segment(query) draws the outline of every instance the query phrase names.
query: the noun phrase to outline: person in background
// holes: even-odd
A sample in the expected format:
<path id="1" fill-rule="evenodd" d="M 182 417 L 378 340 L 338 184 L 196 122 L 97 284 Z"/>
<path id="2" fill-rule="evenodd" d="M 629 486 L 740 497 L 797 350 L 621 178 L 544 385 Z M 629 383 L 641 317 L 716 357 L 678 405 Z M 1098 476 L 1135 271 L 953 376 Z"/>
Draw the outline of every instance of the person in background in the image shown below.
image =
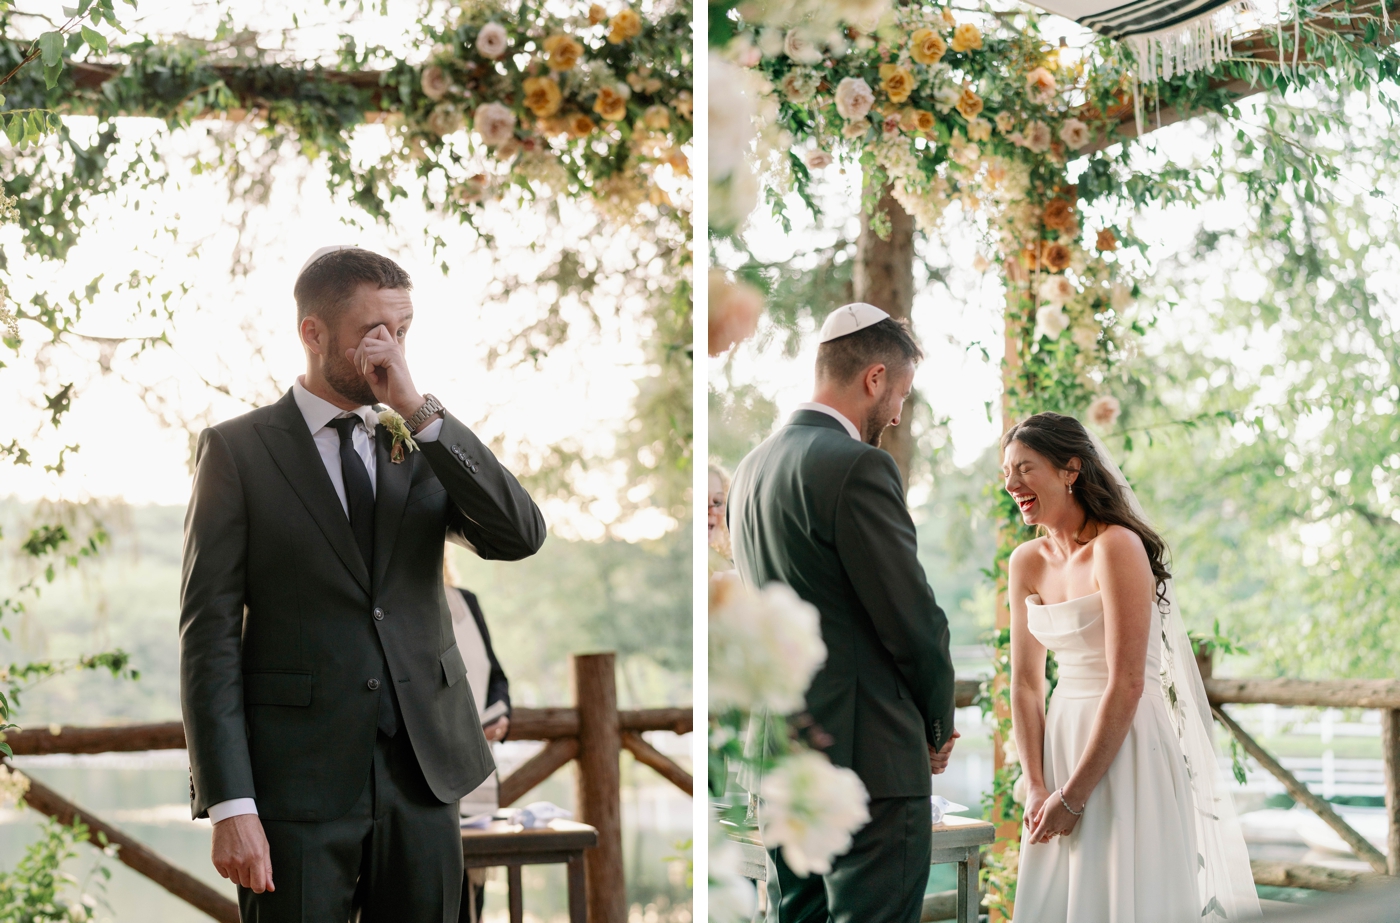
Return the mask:
<path id="1" fill-rule="evenodd" d="M 731 481 L 729 473 L 719 465 L 711 463 L 709 467 L 708 492 L 708 521 L 709 569 L 710 574 L 735 569 L 727 521 L 727 500 Z"/>
<path id="2" fill-rule="evenodd" d="M 482 610 L 476 595 L 466 589 L 454 585 L 459 581 L 448 554 L 444 562 L 444 575 L 455 640 L 467 668 L 467 680 L 477 706 L 486 739 L 493 744 L 504 739 L 510 727 L 509 682 L 495 654 Z M 461 799 L 459 812 L 464 817 L 495 812 L 499 806 L 499 775 L 494 771 L 481 785 Z M 482 919 L 486 869 L 470 869 L 463 893 L 463 919 L 476 923 Z"/>

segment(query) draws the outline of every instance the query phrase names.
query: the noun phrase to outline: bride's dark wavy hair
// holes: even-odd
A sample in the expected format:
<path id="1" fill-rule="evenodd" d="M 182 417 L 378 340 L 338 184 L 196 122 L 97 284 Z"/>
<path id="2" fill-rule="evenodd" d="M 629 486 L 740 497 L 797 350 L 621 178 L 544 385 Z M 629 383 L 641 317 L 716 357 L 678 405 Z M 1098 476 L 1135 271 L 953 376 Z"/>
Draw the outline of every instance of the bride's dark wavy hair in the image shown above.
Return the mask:
<path id="1" fill-rule="evenodd" d="M 1001 446 L 1003 451 L 1015 440 L 1048 459 L 1057 469 L 1069 472 L 1071 459 L 1079 459 L 1080 469 L 1073 486 L 1072 496 L 1086 513 L 1086 521 L 1121 526 L 1135 533 L 1142 540 L 1156 583 L 1156 593 L 1160 607 L 1166 603 L 1166 583 L 1172 576 L 1167 565 L 1168 549 L 1163 539 L 1144 521 L 1134 513 L 1127 495 L 1109 470 L 1101 463 L 1092 439 L 1081 423 L 1073 417 L 1045 411 L 1015 425 L 1002 437 Z"/>

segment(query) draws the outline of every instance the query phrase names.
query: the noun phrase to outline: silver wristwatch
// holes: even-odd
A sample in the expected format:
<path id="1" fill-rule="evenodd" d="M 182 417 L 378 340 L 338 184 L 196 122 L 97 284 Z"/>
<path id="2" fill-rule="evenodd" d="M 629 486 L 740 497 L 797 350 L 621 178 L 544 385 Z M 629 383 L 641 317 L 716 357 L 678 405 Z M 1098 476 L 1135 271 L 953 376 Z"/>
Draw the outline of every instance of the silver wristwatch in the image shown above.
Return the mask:
<path id="1" fill-rule="evenodd" d="M 425 401 L 421 407 L 410 417 L 404 422 L 410 433 L 416 432 L 429 417 L 445 409 L 439 400 L 431 394 L 424 394 Z"/>

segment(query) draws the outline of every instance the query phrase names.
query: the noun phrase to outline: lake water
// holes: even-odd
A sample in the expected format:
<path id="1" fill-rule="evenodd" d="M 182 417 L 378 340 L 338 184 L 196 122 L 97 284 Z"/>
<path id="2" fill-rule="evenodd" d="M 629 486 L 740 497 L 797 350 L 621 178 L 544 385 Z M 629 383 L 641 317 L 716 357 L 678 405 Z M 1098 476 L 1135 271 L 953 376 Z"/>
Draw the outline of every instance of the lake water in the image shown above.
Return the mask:
<path id="1" fill-rule="evenodd" d="M 216 873 L 209 861 L 212 828 L 207 820 L 189 819 L 187 758 L 184 751 L 156 751 L 143 753 L 15 758 L 17 767 L 232 898 L 235 888 Z M 692 801 L 672 785 L 624 754 L 622 804 L 623 846 L 630 918 L 638 923 L 691 923 L 691 896 L 687 882 Z M 105 860 L 113 875 L 103 891 L 94 892 L 107 903 L 99 918 L 136 923 L 207 923 L 209 918 L 113 858 Z M 535 923 L 554 923 L 568 919 L 563 866 L 526 866 L 522 873 L 526 919 Z M 0 867 L 12 868 L 45 819 L 33 810 L 0 810 Z M 573 769 L 565 768 L 524 797 L 519 804 L 545 800 L 573 809 Z M 507 918 L 505 876 L 498 870 L 487 886 L 485 923 L 503 923 Z M 657 748 L 688 766 L 689 737 L 657 732 L 646 736 Z M 542 746 L 532 742 L 498 744 L 498 762 L 505 774 Z M 67 870 L 82 880 L 100 855 L 87 847 Z"/>

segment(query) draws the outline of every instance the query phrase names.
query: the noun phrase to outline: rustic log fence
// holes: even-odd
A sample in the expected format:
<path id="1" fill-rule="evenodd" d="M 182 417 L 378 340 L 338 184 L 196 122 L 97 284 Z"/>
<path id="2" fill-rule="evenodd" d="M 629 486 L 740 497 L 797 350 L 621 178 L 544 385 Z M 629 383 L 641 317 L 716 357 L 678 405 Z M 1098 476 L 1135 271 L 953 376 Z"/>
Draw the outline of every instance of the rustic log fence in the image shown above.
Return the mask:
<path id="1" fill-rule="evenodd" d="M 693 711 L 690 707 L 625 710 L 617 709 L 614 653 L 576 654 L 570 658 L 574 707 L 512 708 L 507 740 L 546 740 L 546 747 L 500 781 L 499 796 L 502 807 L 512 804 L 571 761 L 576 760 L 576 819 L 598 829 L 598 845 L 584 854 L 589 923 L 626 923 L 627 913 L 622 853 L 620 755 L 624 750 L 693 797 L 693 775 L 643 740 L 644 731 L 669 731 L 682 735 L 693 731 Z M 77 818 L 116 847 L 119 860 L 221 923 L 238 923 L 237 903 L 116 828 L 69 801 L 31 777 L 26 777 L 30 788 L 24 800 L 29 807 L 69 825 Z M 3 736 L 15 755 L 70 754 L 182 749 L 187 746 L 182 722 L 109 727 L 56 727 L 16 731 Z"/>

